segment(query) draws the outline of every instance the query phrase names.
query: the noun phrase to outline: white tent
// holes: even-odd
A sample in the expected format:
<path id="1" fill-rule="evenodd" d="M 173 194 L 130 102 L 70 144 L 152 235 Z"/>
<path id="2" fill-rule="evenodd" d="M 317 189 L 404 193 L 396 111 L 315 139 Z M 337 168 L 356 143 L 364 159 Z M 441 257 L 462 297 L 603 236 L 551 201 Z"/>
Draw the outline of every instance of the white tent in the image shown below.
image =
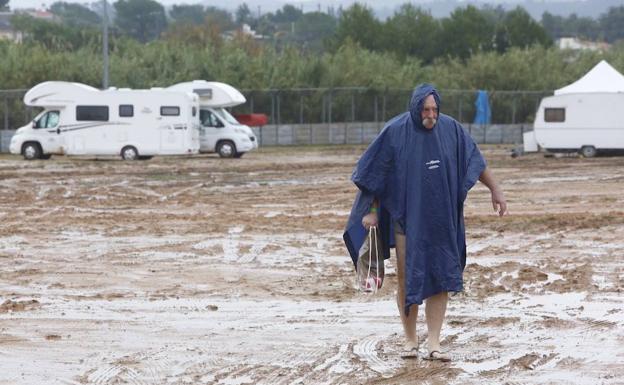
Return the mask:
<path id="1" fill-rule="evenodd" d="M 603 60 L 577 81 L 562 88 L 555 90 L 553 94 L 557 95 L 577 93 L 595 93 L 599 92 L 604 93 L 624 93 L 624 76 L 615 69 L 604 60 Z"/>

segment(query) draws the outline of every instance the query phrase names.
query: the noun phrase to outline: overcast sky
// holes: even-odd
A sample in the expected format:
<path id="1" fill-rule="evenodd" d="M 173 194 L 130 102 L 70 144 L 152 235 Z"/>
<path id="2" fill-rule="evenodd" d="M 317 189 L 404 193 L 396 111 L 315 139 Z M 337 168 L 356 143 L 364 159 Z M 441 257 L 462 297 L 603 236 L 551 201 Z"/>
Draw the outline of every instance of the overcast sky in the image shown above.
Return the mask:
<path id="1" fill-rule="evenodd" d="M 249 5 L 264 4 L 268 6 L 270 4 L 277 8 L 281 8 L 280 4 L 303 4 L 304 6 L 312 8 L 320 3 L 324 5 L 335 3 L 336 5 L 343 4 L 348 4 L 356 2 L 356 0 L 338 0 L 334 1 L 328 0 L 237 0 L 225 2 L 221 1 L 201 0 L 156 0 L 160 3 L 166 6 L 176 4 L 212 4 L 216 5 L 221 3 L 223 7 L 241 4 L 245 2 Z M 30 7 L 41 8 L 43 4 L 44 7 L 53 4 L 57 0 L 10 0 L 9 5 L 13 8 L 32 8 Z M 372 6 L 390 2 L 394 3 L 398 1 L 368 0 L 359 0 L 360 3 L 366 3 Z M 85 4 L 89 4 L 97 0 L 61 0 L 67 2 Z M 493 3 L 518 2 L 523 0 L 488 0 Z M 411 0 L 411 2 L 420 3 L 426 3 L 434 0 Z M 546 2 L 554 2 L 563 0 L 542 0 Z M 402 0 L 397 3 L 403 3 L 410 2 L 409 0 Z M 458 0 L 464 3 L 470 3 L 470 0 Z M 112 4 L 117 0 L 107 0 Z"/>

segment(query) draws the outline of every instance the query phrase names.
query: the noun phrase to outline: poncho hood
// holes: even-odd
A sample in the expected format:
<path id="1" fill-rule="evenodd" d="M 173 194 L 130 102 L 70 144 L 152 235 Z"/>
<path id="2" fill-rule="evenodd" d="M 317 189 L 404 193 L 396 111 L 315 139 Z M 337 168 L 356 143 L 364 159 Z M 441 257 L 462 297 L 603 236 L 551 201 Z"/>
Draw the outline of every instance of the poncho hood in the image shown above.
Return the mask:
<path id="1" fill-rule="evenodd" d="M 414 123 L 415 127 L 422 129 L 426 129 L 422 124 L 422 120 L 421 115 L 423 108 L 424 101 L 429 95 L 433 95 L 435 100 L 438 107 L 438 116 L 440 113 L 441 99 L 439 94 L 433 85 L 428 83 L 424 83 L 417 86 L 413 92 L 411 98 L 409 106 L 409 112 L 412 119 Z"/>

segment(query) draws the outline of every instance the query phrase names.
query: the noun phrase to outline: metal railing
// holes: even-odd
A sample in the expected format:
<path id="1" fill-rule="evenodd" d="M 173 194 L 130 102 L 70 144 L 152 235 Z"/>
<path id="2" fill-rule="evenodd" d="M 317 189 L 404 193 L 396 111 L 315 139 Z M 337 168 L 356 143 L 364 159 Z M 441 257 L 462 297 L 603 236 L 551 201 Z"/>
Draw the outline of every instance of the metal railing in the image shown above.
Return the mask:
<path id="1" fill-rule="evenodd" d="M 307 124 L 345 122 L 384 122 L 394 116 L 407 110 L 412 89 L 376 89 L 361 87 L 341 87 L 339 88 L 306 88 L 288 89 L 242 90 L 247 99 L 246 103 L 233 108 L 234 112 L 247 113 L 265 113 L 269 118 L 269 123 L 274 125 L 291 124 Z M 531 123 L 540 101 L 545 96 L 550 95 L 551 91 L 490 91 L 489 95 L 492 114 L 492 124 L 506 124 Z M 20 127 L 32 119 L 36 111 L 24 105 L 22 99 L 27 90 L 0 90 L 0 128 L 5 130 Z M 476 90 L 441 90 L 442 102 L 442 111 L 462 122 L 470 122 L 474 119 L 475 111 Z"/>

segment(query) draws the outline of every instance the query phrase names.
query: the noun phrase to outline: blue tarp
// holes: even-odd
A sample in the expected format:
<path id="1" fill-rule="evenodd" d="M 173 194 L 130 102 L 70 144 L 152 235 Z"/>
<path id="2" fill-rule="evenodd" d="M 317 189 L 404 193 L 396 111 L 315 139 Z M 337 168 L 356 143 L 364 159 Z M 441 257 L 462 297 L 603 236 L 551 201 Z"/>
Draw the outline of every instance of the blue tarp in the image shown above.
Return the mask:
<path id="1" fill-rule="evenodd" d="M 475 102 L 476 112 L 475 118 L 474 120 L 474 124 L 481 124 L 483 125 L 491 123 L 491 112 L 488 95 L 487 91 L 479 90 L 477 93 L 477 98 Z"/>
<path id="2" fill-rule="evenodd" d="M 421 304 L 423 300 L 442 291 L 454 292 L 463 290 L 463 272 L 466 256 L 463 204 L 469 189 L 475 184 L 485 167 L 485 162 L 477 146 L 468 133 L 455 119 L 441 113 L 433 129 L 425 129 L 420 118 L 424 99 L 429 95 L 434 95 L 440 107 L 439 97 L 433 86 L 424 84 L 418 87 L 413 93 L 409 111 L 392 118 L 358 161 L 351 179 L 360 190 L 353 205 L 344 236 L 345 243 L 354 262 L 365 235 L 361 221 L 376 196 L 380 203 L 380 225 L 385 246 L 392 243 L 393 223 L 398 222 L 406 233 L 406 312 L 411 304 Z M 389 249 L 383 251 L 388 258 Z"/>

